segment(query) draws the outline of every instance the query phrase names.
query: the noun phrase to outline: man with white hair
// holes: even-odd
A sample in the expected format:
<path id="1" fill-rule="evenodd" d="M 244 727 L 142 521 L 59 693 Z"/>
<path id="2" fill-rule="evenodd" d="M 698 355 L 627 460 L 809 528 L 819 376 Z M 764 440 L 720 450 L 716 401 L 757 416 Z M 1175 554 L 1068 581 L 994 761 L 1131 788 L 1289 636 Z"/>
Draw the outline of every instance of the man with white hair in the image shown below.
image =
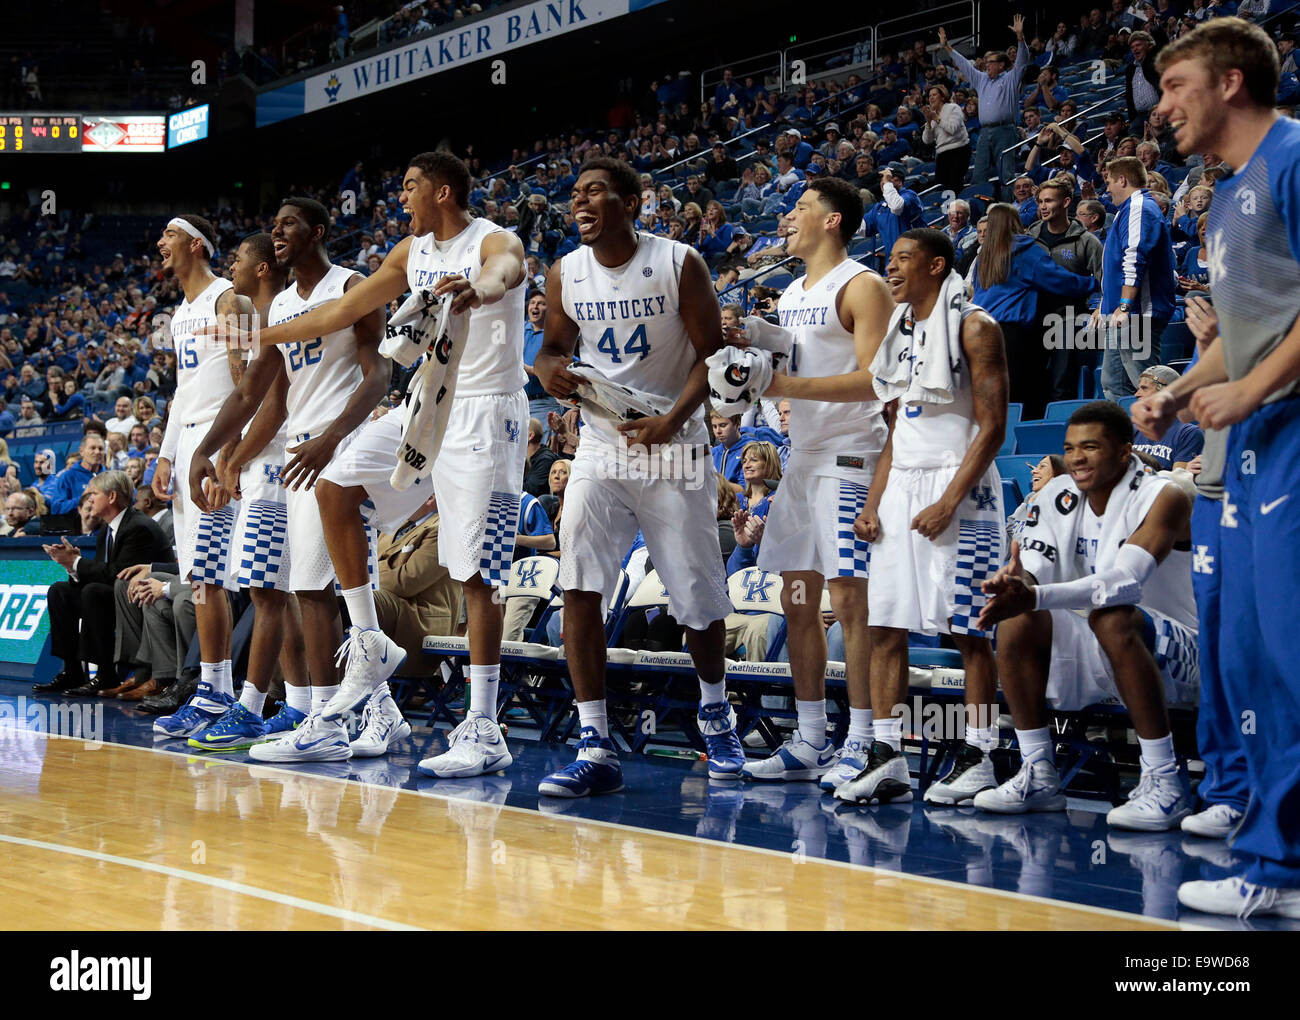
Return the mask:
<path id="1" fill-rule="evenodd" d="M 951 201 L 946 210 L 947 223 L 942 230 L 948 235 L 960 257 L 971 244 L 975 243 L 977 236 L 976 228 L 970 223 L 971 208 L 968 202 L 959 198 Z"/>

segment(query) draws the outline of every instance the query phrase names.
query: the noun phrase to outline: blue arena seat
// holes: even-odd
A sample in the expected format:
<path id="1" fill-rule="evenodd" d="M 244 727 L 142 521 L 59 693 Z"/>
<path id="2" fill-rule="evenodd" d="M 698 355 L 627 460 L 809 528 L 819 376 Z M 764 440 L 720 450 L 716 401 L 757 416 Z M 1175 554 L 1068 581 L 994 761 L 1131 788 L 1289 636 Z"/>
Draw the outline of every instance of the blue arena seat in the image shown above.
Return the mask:
<path id="1" fill-rule="evenodd" d="M 1009 403 L 1008 407 L 1005 438 L 998 452 L 998 456 L 1013 454 L 1016 448 L 1015 427 L 1021 420 L 1023 408 L 1022 403 Z"/>
<path id="2" fill-rule="evenodd" d="M 1058 454 L 1062 452 L 1066 426 L 1064 421 L 1042 421 L 1018 424 L 1015 429 L 1016 443 L 1016 452 L 1020 454 L 1036 454 L 1040 456 L 1047 454 Z"/>
<path id="3" fill-rule="evenodd" d="M 1044 416 L 1044 421 L 1066 421 L 1076 409 L 1092 402 L 1086 399 L 1054 401 L 1047 404 Z"/>
<path id="4" fill-rule="evenodd" d="M 1032 464 L 1041 459 L 1041 455 L 1032 457 L 1018 454 L 1007 456 L 1000 456 L 995 459 L 995 464 L 1001 477 L 1004 481 L 1011 480 L 1016 486 L 1020 495 L 1015 505 L 1019 504 L 1032 490 Z M 1008 513 L 1015 507 L 1007 507 Z"/>
<path id="5" fill-rule="evenodd" d="M 1005 513 L 1008 517 L 1023 500 L 1023 496 L 1015 480 L 1004 477 L 1002 481 L 1002 490 Z"/>

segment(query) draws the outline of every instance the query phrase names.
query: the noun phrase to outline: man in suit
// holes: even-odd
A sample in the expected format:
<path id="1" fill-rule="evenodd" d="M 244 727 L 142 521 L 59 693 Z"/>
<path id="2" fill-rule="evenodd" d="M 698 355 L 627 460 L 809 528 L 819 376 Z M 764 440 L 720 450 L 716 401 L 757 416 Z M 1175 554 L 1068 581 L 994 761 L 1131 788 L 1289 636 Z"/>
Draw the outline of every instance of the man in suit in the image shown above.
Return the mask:
<path id="1" fill-rule="evenodd" d="M 378 541 L 379 590 L 374 593 L 380 629 L 406 650 L 406 670 L 412 670 L 423 660 L 422 643 L 425 634 L 445 635 L 452 633 L 460 614 L 459 585 L 451 579 L 447 568 L 439 563 L 438 552 L 439 517 L 434 496 L 430 496 L 403 526 L 391 535 L 381 535 Z"/>
<path id="2" fill-rule="evenodd" d="M 35 686 L 35 693 L 65 693 L 90 696 L 118 685 L 114 659 L 115 619 L 114 580 L 129 567 L 169 560 L 172 554 L 157 523 L 132 507 L 133 485 L 124 471 L 107 471 L 95 476 L 89 485 L 92 514 L 103 523 L 97 532 L 95 559 L 86 559 L 64 538 L 61 545 L 46 544 L 43 548 L 52 559 L 68 570 L 69 580 L 51 584 L 47 597 L 53 654 L 64 661 L 64 669 L 52 682 Z M 91 684 L 84 673 L 83 661 L 95 662 L 99 667 L 98 678 Z"/>

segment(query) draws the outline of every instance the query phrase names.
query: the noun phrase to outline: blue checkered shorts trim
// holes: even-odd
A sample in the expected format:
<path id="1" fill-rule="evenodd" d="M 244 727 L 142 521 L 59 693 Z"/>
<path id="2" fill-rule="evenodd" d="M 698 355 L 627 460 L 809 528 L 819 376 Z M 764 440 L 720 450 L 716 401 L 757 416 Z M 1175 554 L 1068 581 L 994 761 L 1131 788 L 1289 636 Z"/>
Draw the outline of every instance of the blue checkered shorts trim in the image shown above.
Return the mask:
<path id="1" fill-rule="evenodd" d="M 484 528 L 484 536 L 480 559 L 480 573 L 486 583 L 494 587 L 500 587 L 506 584 L 511 569 L 520 511 L 520 493 L 492 492 Z"/>
<path id="2" fill-rule="evenodd" d="M 857 537 L 853 529 L 854 522 L 864 506 L 868 495 L 868 486 L 840 479 L 837 506 L 837 577 L 865 578 L 869 576 L 870 543 Z"/>
<path id="3" fill-rule="evenodd" d="M 1155 660 L 1162 673 L 1176 684 L 1198 686 L 1200 682 L 1198 636 L 1175 621 L 1162 617 L 1151 617 L 1155 628 Z"/>
<path id="4" fill-rule="evenodd" d="M 231 540 L 236 518 L 234 506 L 228 505 L 215 512 L 200 515 L 197 531 L 191 580 L 195 582 L 224 586 L 227 579 Z"/>
<path id="5" fill-rule="evenodd" d="M 287 535 L 287 507 L 282 503 L 259 500 L 251 503 L 246 509 L 247 518 L 242 527 L 239 567 L 236 573 L 236 580 L 241 588 L 288 590 L 288 564 L 286 555 Z"/>
<path id="6" fill-rule="evenodd" d="M 970 634 L 992 638 L 993 631 L 981 631 L 974 624 L 988 599 L 981 589 L 983 582 L 993 576 L 1000 567 L 1002 558 L 1002 528 L 994 521 L 960 520 L 956 572 L 955 602 L 950 633 Z"/>

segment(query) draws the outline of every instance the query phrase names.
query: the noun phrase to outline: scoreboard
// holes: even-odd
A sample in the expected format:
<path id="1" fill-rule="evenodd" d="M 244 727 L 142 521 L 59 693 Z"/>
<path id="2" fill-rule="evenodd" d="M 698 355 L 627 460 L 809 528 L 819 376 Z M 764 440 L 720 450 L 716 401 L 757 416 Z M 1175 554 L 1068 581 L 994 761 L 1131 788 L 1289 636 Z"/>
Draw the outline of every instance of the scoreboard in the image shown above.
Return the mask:
<path id="1" fill-rule="evenodd" d="M 82 148 L 82 117 L 77 114 L 51 114 L 23 113 L 19 114 L 0 114 L 0 153 L 37 152 L 80 152 Z"/>

